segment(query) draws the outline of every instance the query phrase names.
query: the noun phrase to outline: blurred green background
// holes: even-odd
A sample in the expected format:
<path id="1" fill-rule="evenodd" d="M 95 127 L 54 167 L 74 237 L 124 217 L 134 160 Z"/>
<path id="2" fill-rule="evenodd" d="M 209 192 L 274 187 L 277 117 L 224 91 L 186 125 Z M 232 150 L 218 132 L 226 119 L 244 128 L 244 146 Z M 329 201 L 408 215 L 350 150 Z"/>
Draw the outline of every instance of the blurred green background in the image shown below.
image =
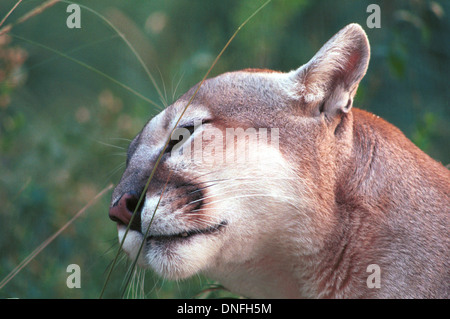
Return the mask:
<path id="1" fill-rule="evenodd" d="M 68 3 L 59 3 L 13 27 L 9 34 L 0 38 L 0 280 L 109 184 L 118 182 L 124 167 L 126 148 L 129 141 L 159 109 L 123 86 L 127 86 L 163 107 L 163 102 L 141 64 L 116 31 L 97 15 L 83 7 L 81 11 L 81 29 L 69 29 L 66 25 Z M 211 76 L 230 70 L 252 67 L 289 71 L 307 62 L 326 40 L 346 24 L 356 22 L 363 26 L 370 39 L 372 54 L 369 70 L 358 91 L 355 106 L 371 111 L 395 124 L 424 151 L 445 164 L 450 163 L 449 89 L 450 59 L 450 1 L 403 0 L 391 1 L 273 0 L 241 30 L 213 70 Z M 264 2 L 259 0 L 193 1 L 86 0 L 78 2 L 99 13 L 124 34 L 148 67 L 168 104 L 201 79 L 219 52 L 239 25 Z M 102 290 L 108 268 L 118 248 L 115 224 L 108 220 L 110 190 L 59 236 L 0 291 L 0 298 L 97 298 Z M 165 298 L 194 297 L 212 283 L 203 276 L 177 282 L 164 281 L 147 271 L 142 285 L 143 271 L 125 297 Z M 122 257 L 109 282 L 104 297 L 119 298 L 129 263 Z M 22 1 L 1 27 L 14 22 L 45 1 Z M 365 9 L 373 2 L 381 7 L 381 29 L 369 29 L 365 23 L 369 15 Z M 81 268 L 81 289 L 68 289 L 66 266 L 77 263 Z M 16 5 L 17 0 L 0 0 L 0 20 Z M 106 77 L 85 66 L 101 71 Z M 213 292 L 209 297 L 224 296 Z"/>

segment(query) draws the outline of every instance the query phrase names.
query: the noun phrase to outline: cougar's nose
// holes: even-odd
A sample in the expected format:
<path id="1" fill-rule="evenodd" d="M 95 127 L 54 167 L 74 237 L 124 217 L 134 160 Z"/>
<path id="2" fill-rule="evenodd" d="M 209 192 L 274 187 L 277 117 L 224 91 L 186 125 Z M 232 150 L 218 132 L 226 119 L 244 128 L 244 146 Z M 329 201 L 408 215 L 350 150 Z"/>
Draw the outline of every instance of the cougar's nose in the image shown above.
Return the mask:
<path id="1" fill-rule="evenodd" d="M 109 211 L 109 215 L 110 219 L 120 224 L 127 225 L 131 222 L 130 229 L 134 230 L 141 231 L 141 215 L 141 207 L 136 210 L 138 204 L 139 200 L 139 196 L 134 192 L 130 192 L 122 195 L 122 197 L 111 207 Z M 135 210 L 137 211 L 133 219 L 133 214 Z"/>

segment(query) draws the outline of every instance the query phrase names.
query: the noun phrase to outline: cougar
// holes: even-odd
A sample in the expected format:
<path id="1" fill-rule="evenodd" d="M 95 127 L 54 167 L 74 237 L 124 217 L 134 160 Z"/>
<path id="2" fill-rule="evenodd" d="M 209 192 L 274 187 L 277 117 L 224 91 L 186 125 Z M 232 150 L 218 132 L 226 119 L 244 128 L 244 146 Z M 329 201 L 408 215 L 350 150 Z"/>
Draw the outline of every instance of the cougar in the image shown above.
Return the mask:
<path id="1" fill-rule="evenodd" d="M 450 294 L 450 171 L 415 146 L 399 129 L 371 113 L 352 107 L 357 88 L 368 68 L 370 48 L 366 34 L 359 24 L 350 24 L 333 36 L 307 64 L 286 73 L 264 69 L 247 69 L 224 73 L 195 86 L 146 124 L 129 145 L 126 168 L 120 181 L 113 192 L 109 215 L 117 224 L 119 240 L 123 241 L 123 250 L 142 267 L 151 268 L 158 274 L 168 279 L 184 279 L 199 273 L 218 281 L 231 291 L 250 298 L 448 298 Z"/>

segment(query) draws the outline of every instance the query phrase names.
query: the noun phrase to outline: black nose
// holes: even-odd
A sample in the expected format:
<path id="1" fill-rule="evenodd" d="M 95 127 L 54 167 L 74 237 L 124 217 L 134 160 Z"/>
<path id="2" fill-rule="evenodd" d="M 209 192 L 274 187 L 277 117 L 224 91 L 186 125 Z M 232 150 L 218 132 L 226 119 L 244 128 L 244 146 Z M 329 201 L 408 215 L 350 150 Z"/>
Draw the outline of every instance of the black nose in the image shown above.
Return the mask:
<path id="1" fill-rule="evenodd" d="M 143 202 L 141 202 L 140 207 L 137 207 L 139 201 L 139 197 L 135 192 L 130 192 L 122 195 L 122 197 L 111 207 L 109 211 L 109 215 L 110 219 L 120 224 L 127 225 L 131 222 L 130 229 L 134 230 L 141 231 L 141 210 Z M 136 211 L 134 218 L 132 216 L 135 211 Z"/>

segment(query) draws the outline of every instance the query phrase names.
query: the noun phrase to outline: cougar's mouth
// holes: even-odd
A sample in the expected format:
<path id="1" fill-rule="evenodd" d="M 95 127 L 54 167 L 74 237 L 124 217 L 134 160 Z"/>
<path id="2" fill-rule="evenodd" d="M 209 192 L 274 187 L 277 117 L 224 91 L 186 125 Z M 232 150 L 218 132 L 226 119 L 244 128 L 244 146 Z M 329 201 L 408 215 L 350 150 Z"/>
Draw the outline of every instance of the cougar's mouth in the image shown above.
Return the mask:
<path id="1" fill-rule="evenodd" d="M 152 241 L 152 240 L 160 242 L 166 241 L 179 240 L 184 240 L 200 235 L 207 235 L 216 233 L 220 231 L 228 224 L 225 220 L 220 223 L 207 228 L 201 229 L 197 229 L 189 230 L 174 234 L 160 235 L 153 235 L 146 238 L 147 241 Z"/>
<path id="2" fill-rule="evenodd" d="M 153 233 L 142 232 L 144 235 L 147 243 L 161 244 L 187 241 L 194 237 L 205 235 L 211 235 L 219 232 L 229 223 L 225 220 L 223 220 L 218 223 L 208 222 L 207 226 L 200 226 L 205 224 L 206 220 L 203 220 L 201 216 L 199 218 L 197 212 L 203 209 L 205 195 L 203 190 L 191 184 L 184 184 L 186 185 L 179 186 L 178 189 L 190 196 L 177 196 L 174 201 L 178 211 L 182 211 L 182 218 L 185 222 L 188 218 L 188 224 L 175 230 L 170 231 L 169 229 L 157 231 Z M 153 227 L 149 224 L 150 229 Z"/>

